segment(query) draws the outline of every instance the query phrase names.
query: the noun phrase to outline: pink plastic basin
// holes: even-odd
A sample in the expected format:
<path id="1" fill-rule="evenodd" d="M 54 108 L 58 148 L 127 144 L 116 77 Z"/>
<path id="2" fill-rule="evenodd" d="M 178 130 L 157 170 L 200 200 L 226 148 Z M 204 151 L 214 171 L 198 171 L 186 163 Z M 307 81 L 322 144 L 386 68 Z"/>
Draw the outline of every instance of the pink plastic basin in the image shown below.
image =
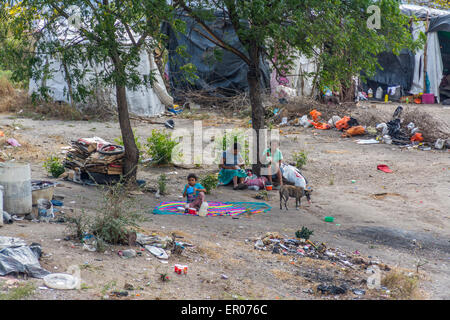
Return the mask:
<path id="1" fill-rule="evenodd" d="M 435 102 L 434 94 L 432 94 L 424 93 L 422 96 L 422 104 L 434 104 Z"/>

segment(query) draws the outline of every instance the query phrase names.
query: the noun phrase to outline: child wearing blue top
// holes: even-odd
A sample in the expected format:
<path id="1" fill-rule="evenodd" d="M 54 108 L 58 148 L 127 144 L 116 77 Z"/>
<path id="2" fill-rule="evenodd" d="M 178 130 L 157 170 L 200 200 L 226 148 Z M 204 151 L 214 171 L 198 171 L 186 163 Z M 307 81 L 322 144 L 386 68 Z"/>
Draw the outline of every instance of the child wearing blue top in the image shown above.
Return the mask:
<path id="1" fill-rule="evenodd" d="M 187 176 L 188 184 L 184 186 L 183 196 L 187 198 L 187 203 L 186 208 L 194 208 L 199 210 L 205 198 L 206 189 L 199 183 L 197 182 L 198 180 L 197 176 L 192 173 Z"/>

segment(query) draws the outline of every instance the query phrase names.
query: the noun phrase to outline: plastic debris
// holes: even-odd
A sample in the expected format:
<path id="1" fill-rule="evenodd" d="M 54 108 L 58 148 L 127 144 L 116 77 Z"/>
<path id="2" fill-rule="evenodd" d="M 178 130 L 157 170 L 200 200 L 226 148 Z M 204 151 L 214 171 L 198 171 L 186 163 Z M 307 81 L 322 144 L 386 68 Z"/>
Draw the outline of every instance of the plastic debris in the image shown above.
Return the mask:
<path id="1" fill-rule="evenodd" d="M 29 246 L 25 245 L 22 239 L 15 238 L 1 239 L 6 237 L 0 237 L 0 242 L 2 246 L 6 246 L 6 248 L 0 250 L 0 276 L 4 276 L 12 273 L 21 274 L 26 274 L 29 276 L 37 278 L 42 278 L 50 273 L 40 266 L 39 259 L 42 253 L 41 248 L 39 244 L 34 243 Z"/>

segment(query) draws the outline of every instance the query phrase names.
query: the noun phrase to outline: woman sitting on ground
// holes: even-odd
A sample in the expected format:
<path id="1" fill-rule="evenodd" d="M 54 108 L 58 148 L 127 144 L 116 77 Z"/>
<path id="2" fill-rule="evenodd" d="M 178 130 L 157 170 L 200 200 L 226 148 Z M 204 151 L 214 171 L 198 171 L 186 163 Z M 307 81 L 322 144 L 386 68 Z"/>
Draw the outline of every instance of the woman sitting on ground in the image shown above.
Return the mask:
<path id="1" fill-rule="evenodd" d="M 282 153 L 278 147 L 278 143 L 275 141 L 271 141 L 269 147 L 264 151 L 262 159 L 266 161 L 265 167 L 267 171 L 267 177 L 270 184 L 273 184 L 273 179 L 277 179 L 279 186 L 274 189 L 280 189 L 283 184 L 283 179 L 281 166 L 283 158 Z"/>
<path id="2" fill-rule="evenodd" d="M 221 168 L 218 178 L 221 185 L 227 185 L 233 181 L 233 190 L 248 188 L 243 182 L 247 175 L 245 171 L 242 167 L 245 165 L 244 160 L 239 152 L 240 148 L 239 143 L 234 143 L 232 150 L 225 151 L 222 155 Z"/>

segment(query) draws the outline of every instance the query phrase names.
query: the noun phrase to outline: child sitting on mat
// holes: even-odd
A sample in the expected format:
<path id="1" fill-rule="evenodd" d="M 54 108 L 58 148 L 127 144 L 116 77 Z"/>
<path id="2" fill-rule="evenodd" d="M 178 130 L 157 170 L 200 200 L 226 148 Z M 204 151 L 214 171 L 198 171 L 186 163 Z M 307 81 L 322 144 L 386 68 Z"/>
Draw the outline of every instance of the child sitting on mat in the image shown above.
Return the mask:
<path id="1" fill-rule="evenodd" d="M 183 196 L 187 198 L 187 203 L 185 207 L 187 211 L 189 208 L 194 208 L 198 211 L 205 200 L 205 196 L 206 190 L 200 183 L 197 183 L 198 179 L 195 174 L 192 173 L 187 176 L 188 184 L 184 186 Z"/>

